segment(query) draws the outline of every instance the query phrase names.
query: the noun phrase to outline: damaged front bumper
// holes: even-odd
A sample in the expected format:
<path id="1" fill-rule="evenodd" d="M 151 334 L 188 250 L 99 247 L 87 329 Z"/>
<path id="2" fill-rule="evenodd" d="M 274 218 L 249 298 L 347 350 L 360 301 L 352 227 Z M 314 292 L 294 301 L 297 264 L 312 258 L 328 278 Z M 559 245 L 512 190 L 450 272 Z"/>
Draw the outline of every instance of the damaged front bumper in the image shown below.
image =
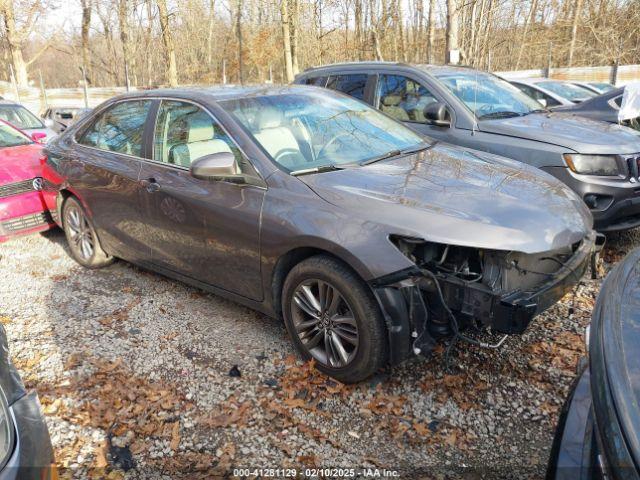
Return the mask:
<path id="1" fill-rule="evenodd" d="M 467 281 L 458 276 L 441 271 L 434 271 L 417 266 L 378 279 L 370 283 L 383 313 L 388 327 L 392 364 L 400 362 L 411 353 L 427 353 L 436 345 L 436 339 L 452 335 L 451 315 L 455 316 L 456 328 L 477 327 L 504 334 L 520 334 L 525 331 L 533 318 L 557 302 L 577 284 L 587 269 L 592 258 L 602 245 L 602 237 L 591 231 L 577 246 L 569 258 L 557 262 L 561 265 L 555 273 L 545 275 L 545 280 L 532 287 L 508 291 L 492 288 L 480 281 Z"/>

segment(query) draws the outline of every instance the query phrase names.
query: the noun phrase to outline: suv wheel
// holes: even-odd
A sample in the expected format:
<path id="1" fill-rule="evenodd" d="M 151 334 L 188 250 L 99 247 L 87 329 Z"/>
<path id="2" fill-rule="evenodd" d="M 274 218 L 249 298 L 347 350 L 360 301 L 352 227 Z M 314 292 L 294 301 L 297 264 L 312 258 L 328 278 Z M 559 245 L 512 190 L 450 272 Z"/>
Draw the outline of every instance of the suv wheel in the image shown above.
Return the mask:
<path id="1" fill-rule="evenodd" d="M 101 247 L 94 228 L 79 201 L 73 197 L 69 197 L 64 202 L 62 209 L 63 226 L 67 241 L 73 258 L 81 265 L 88 268 L 98 268 L 106 266 L 113 262 L 113 257 L 108 255 Z"/>
<path id="2" fill-rule="evenodd" d="M 334 258 L 324 255 L 318 255 L 305 260 L 293 268 L 285 280 L 282 299 L 282 309 L 286 326 L 297 349 L 305 359 L 314 359 L 319 370 L 345 383 L 358 382 L 368 377 L 385 364 L 388 353 L 386 328 L 380 311 L 369 288 L 350 268 Z"/>

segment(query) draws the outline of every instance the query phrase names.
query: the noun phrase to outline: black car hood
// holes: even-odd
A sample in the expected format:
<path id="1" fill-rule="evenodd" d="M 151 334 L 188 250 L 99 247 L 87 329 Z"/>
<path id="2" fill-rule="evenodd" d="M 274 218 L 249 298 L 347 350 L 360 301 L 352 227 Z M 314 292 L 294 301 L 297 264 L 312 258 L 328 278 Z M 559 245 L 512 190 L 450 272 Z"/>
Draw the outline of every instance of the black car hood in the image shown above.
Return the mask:
<path id="1" fill-rule="evenodd" d="M 478 121 L 479 129 L 484 132 L 538 141 L 564 147 L 572 151 L 587 154 L 627 154 L 640 152 L 640 132 L 615 124 L 608 123 L 577 116 L 570 113 L 551 112 L 553 113 L 538 113 L 505 119 L 485 120 Z"/>
<path id="2" fill-rule="evenodd" d="M 444 144 L 438 144 L 419 153 L 359 167 L 298 177 L 325 200 L 360 217 L 384 226 L 389 233 L 409 235 L 440 243 L 499 250 L 513 250 L 528 253 L 547 251 L 580 241 L 591 230 L 592 218 L 584 203 L 566 186 L 554 178 L 530 166 L 490 154 L 466 150 Z"/>
<path id="3" fill-rule="evenodd" d="M 634 462 L 636 470 L 640 472 L 640 249 L 636 249 L 630 253 L 611 272 L 604 283 L 598 298 L 591 329 L 590 354 L 594 410 L 609 459 L 615 463 L 617 468 L 629 468 Z"/>
<path id="4" fill-rule="evenodd" d="M 619 88 L 590 99 L 578 105 L 556 107 L 554 110 L 558 112 L 581 116 L 596 120 L 612 123 L 618 123 L 618 109 L 612 107 L 610 101 L 624 93 L 624 88 Z"/>

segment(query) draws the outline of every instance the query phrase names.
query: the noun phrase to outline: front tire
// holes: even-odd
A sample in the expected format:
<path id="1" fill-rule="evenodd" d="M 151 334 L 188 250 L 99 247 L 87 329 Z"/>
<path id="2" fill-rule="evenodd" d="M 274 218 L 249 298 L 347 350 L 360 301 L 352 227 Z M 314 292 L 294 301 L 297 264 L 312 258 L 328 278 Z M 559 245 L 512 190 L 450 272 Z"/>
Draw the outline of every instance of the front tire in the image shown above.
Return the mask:
<path id="1" fill-rule="evenodd" d="M 99 240 L 92 224 L 81 204 L 75 197 L 68 197 L 64 202 L 62 208 L 62 217 L 63 227 L 71 254 L 75 261 L 87 268 L 100 268 L 108 265 L 115 261 L 113 257 L 109 255 L 101 248 Z"/>
<path id="2" fill-rule="evenodd" d="M 282 310 L 286 326 L 297 350 L 306 360 L 314 358 L 318 369 L 344 383 L 354 383 L 366 379 L 386 363 L 388 355 L 387 333 L 381 313 L 370 289 L 347 265 L 327 255 L 318 255 L 305 260 L 294 267 L 285 280 L 282 298 Z"/>

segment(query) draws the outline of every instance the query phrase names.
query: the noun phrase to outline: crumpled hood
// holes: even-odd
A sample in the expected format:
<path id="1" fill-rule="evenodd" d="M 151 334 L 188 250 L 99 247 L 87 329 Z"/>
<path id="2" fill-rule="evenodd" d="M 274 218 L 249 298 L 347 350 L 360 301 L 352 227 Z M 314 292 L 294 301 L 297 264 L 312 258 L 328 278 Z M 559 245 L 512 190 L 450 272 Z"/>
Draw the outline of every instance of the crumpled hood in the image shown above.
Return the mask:
<path id="1" fill-rule="evenodd" d="M 611 124 L 573 115 L 568 113 L 553 112 L 549 113 L 530 114 L 525 116 L 505 119 L 483 120 L 478 122 L 480 131 L 526 139 L 530 139 L 565 147 L 578 153 L 593 154 L 627 154 L 640 152 L 640 132 L 615 124 Z"/>
<path id="2" fill-rule="evenodd" d="M 534 253 L 555 249 L 579 241 L 592 229 L 592 216 L 580 198 L 561 182 L 539 170 L 521 163 L 481 152 L 469 151 L 443 144 L 436 144 L 427 150 L 411 155 L 360 167 L 319 174 L 300 176 L 301 180 L 327 201 L 359 217 L 384 226 L 388 233 L 412 236 L 439 243 L 499 250 L 511 250 Z"/>
<path id="3" fill-rule="evenodd" d="M 42 176 L 42 166 L 41 159 L 43 156 L 43 147 L 38 143 L 31 144 L 13 147 L 0 148 L 0 185 L 18 182 L 36 177 L 37 176 Z"/>

